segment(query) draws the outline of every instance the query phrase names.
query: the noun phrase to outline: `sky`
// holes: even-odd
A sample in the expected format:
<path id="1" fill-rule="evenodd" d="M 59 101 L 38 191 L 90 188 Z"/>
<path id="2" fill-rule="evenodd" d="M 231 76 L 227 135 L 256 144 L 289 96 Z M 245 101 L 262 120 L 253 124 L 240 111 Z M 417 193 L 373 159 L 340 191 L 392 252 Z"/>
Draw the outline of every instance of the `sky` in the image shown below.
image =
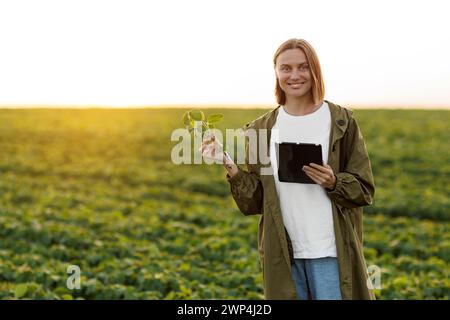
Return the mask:
<path id="1" fill-rule="evenodd" d="M 231 0 L 147 1 L 86 0 L 68 1 L 64 0 L 48 1 L 0 0 L 0 106 L 45 105 L 90 105 L 123 107 L 176 104 L 219 104 L 224 105 L 245 104 L 277 105 L 274 94 L 275 78 L 272 59 L 276 50 L 281 43 L 290 38 L 303 38 L 312 44 L 318 54 L 324 75 L 326 94 L 325 98 L 338 104 L 362 106 L 450 107 L 450 20 L 448 16 L 448 1 L 431 0 L 423 1 L 408 0 L 346 1 Z"/>

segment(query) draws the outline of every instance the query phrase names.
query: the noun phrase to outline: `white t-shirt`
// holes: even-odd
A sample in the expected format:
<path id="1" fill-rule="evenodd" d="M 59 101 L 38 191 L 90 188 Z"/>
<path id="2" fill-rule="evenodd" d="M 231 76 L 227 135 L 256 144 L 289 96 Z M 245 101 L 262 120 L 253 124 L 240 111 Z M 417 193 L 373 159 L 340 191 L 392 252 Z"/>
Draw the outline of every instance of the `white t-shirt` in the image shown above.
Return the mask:
<path id="1" fill-rule="evenodd" d="M 337 257 L 336 251 L 335 236 L 333 224 L 332 205 L 323 187 L 317 184 L 307 184 L 280 182 L 278 178 L 278 165 L 276 157 L 275 142 L 296 142 L 321 144 L 322 150 L 323 162 L 327 164 L 331 122 L 331 115 L 328 105 L 325 101 L 315 112 L 302 116 L 296 116 L 288 114 L 281 105 L 275 124 L 272 129 L 270 144 L 270 158 L 272 166 L 284 224 L 291 239 L 295 258 L 308 258 Z"/>

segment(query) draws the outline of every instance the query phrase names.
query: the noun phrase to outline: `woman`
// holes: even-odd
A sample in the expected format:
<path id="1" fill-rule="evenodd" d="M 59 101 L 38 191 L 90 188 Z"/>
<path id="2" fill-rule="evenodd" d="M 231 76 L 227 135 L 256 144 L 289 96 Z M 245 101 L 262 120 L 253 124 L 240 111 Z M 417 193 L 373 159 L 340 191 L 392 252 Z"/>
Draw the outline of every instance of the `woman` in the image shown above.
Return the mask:
<path id="1" fill-rule="evenodd" d="M 233 198 L 244 215 L 261 214 L 259 229 L 259 250 L 264 282 L 265 299 L 374 299 L 374 293 L 370 290 L 362 243 L 362 207 L 371 204 L 374 193 L 374 185 L 371 167 L 366 147 L 357 123 L 350 111 L 324 99 L 324 85 L 318 57 L 310 44 L 303 39 L 291 39 L 280 45 L 273 58 L 276 80 L 275 95 L 279 106 L 246 125 L 245 129 L 267 129 L 269 133 L 267 140 L 273 175 L 259 174 L 264 166 L 260 160 L 251 165 L 246 157 L 246 171 L 224 156 L 224 163 Z M 275 142 L 293 142 L 318 143 L 322 145 L 323 165 L 311 164 L 302 169 L 316 184 L 304 184 L 280 182 L 277 175 L 277 163 L 274 146 Z M 278 129 L 277 137 L 270 134 L 272 129 Z"/>

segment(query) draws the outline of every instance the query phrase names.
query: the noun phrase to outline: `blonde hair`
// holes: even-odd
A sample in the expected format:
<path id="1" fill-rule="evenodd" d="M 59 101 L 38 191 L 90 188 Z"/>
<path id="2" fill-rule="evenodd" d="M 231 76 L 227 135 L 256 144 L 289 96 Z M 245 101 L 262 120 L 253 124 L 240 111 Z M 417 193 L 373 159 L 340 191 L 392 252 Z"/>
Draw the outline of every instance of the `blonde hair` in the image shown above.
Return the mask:
<path id="1" fill-rule="evenodd" d="M 325 90 L 323 78 L 319 60 L 317 55 L 314 49 L 306 40 L 293 38 L 286 41 L 279 46 L 275 53 L 273 60 L 274 68 L 276 68 L 276 62 L 279 55 L 283 52 L 290 49 L 301 49 L 305 55 L 310 68 L 313 81 L 311 89 L 314 103 L 317 104 L 324 99 L 325 94 Z M 285 93 L 279 85 L 278 77 L 276 80 L 275 93 L 276 98 L 279 105 L 284 105 L 286 102 L 286 97 Z"/>

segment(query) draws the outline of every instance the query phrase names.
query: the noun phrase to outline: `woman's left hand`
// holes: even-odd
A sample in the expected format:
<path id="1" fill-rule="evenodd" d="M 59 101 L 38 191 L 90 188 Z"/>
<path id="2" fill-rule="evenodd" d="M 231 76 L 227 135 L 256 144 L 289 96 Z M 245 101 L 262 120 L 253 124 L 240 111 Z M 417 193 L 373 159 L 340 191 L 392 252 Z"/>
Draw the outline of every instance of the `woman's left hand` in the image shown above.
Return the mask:
<path id="1" fill-rule="evenodd" d="M 311 162 L 309 166 L 303 166 L 302 170 L 315 182 L 321 186 L 325 188 L 333 190 L 336 184 L 336 177 L 331 167 L 327 164 L 324 166 L 319 165 Z"/>

